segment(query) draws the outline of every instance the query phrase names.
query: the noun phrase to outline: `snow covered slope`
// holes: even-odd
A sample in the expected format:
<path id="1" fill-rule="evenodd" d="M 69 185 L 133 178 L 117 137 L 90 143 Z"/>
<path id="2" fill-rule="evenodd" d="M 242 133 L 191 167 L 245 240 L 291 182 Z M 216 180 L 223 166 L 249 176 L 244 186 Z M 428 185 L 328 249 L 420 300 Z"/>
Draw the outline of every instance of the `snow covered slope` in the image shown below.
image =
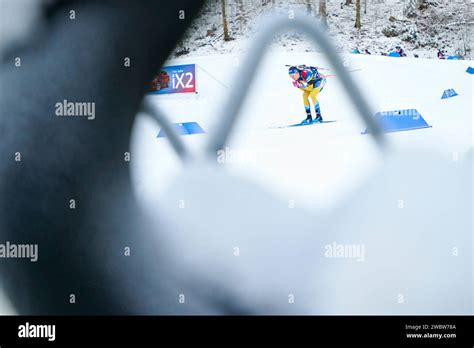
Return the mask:
<path id="1" fill-rule="evenodd" d="M 186 146 L 198 155 L 226 111 L 226 99 L 237 78 L 249 79 L 249 91 L 236 128 L 226 148 L 210 164 L 181 165 L 165 138 L 156 138 L 160 129 L 149 116 L 139 115 L 132 138 L 132 177 L 138 200 L 155 219 L 159 230 L 172 231 L 161 237 L 167 244 L 176 273 L 183 277 L 204 279 L 210 288 L 226 289 L 243 308 L 252 308 L 258 313 L 368 313 L 397 314 L 472 313 L 472 181 L 473 111 L 473 77 L 465 72 L 472 61 L 446 61 L 363 56 L 346 56 L 346 66 L 376 112 L 416 108 L 432 128 L 386 134 L 390 151 L 381 152 L 370 137 L 360 133 L 365 129 L 336 76 L 330 76 L 320 98 L 324 119 L 337 122 L 301 127 L 275 128 L 296 123 L 305 118 L 300 93 L 290 84 L 285 65 L 302 63 L 331 68 L 322 56 L 313 54 L 286 54 L 269 52 L 255 77 L 236 75 L 241 58 L 233 55 L 210 56 L 168 62 L 196 64 L 198 94 L 149 96 L 166 114 L 172 122 L 198 122 L 207 134 L 180 136 Z M 451 87 L 460 95 L 441 100 L 443 92 Z M 287 298 L 292 296 L 299 299 L 289 308 Z M 243 253 L 236 263 L 235 252 Z"/>
<path id="2" fill-rule="evenodd" d="M 305 127 L 285 128 L 272 128 L 300 122 L 305 116 L 300 92 L 292 86 L 286 72 L 285 64 L 310 64 L 330 69 L 330 64 L 321 55 L 269 53 L 261 65 L 260 71 L 249 87 L 249 93 L 239 119 L 238 128 L 231 140 L 229 152 L 238 159 L 226 164 L 226 169 L 251 178 L 285 199 L 294 199 L 310 209 L 330 210 L 377 167 L 380 160 L 377 149 L 370 136 L 359 134 L 365 129 L 336 76 L 328 76 L 328 83 L 319 98 L 324 119 L 338 122 Z M 348 55 L 346 61 L 348 70 L 355 70 L 351 74 L 376 111 L 384 111 L 416 108 L 432 128 L 386 134 L 391 146 L 409 149 L 429 149 L 450 160 L 461 160 L 471 147 L 473 140 L 472 111 L 472 76 L 464 72 L 473 61 L 447 61 Z M 209 135 L 221 115 L 225 114 L 226 98 L 235 78 L 247 78 L 251 83 L 252 77 L 236 77 L 240 56 L 223 55 L 174 60 L 168 64 L 195 63 L 197 67 L 197 82 L 198 94 L 148 96 L 163 109 L 172 122 L 197 121 Z M 179 165 L 165 138 L 156 139 L 160 128 L 150 119 L 141 115 L 137 121 L 132 146 L 134 159 L 132 168 L 136 187 L 140 197 L 152 202 L 179 169 Z M 199 150 L 209 136 L 205 134 L 181 137 L 192 150 Z M 449 99 L 441 99 L 444 90 L 452 88 L 460 95 Z"/>

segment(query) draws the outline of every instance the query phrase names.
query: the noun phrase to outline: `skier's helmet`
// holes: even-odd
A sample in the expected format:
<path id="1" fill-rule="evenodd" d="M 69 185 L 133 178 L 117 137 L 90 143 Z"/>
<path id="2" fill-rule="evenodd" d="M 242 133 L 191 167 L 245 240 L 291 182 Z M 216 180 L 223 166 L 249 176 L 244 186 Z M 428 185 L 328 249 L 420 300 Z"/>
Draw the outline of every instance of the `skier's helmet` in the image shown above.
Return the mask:
<path id="1" fill-rule="evenodd" d="M 291 66 L 288 70 L 288 74 L 291 75 L 296 73 L 297 71 L 298 73 L 298 70 L 296 66 Z"/>

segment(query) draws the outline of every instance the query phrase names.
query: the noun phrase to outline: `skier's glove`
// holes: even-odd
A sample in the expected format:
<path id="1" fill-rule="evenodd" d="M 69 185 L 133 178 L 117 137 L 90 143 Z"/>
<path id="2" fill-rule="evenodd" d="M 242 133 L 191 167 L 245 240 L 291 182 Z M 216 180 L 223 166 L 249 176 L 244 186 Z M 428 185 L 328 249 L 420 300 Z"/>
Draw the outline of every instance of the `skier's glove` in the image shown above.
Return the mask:
<path id="1" fill-rule="evenodd" d="M 301 82 L 297 81 L 293 81 L 293 85 L 298 88 L 304 88 L 303 84 Z"/>

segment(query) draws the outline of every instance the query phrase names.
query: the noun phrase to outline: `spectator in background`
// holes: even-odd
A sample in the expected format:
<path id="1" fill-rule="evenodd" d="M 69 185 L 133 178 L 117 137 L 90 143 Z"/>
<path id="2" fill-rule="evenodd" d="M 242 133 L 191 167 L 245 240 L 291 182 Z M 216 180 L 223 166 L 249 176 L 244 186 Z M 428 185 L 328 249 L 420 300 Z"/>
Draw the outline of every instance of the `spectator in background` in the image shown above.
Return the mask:
<path id="1" fill-rule="evenodd" d="M 403 49 L 402 50 L 401 46 L 397 46 L 396 45 L 395 50 L 400 56 L 401 57 L 407 57 L 407 55 Z"/>
<path id="2" fill-rule="evenodd" d="M 446 52 L 441 49 L 438 49 L 438 51 L 437 55 L 438 59 L 446 59 L 445 53 Z"/>

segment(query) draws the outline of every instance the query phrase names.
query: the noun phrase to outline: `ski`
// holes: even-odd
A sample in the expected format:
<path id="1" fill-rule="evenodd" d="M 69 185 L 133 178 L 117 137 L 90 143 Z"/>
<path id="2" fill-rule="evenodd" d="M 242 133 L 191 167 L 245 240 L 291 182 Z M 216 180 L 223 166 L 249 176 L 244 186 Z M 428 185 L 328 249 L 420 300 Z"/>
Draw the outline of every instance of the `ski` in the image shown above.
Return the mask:
<path id="1" fill-rule="evenodd" d="M 314 122 L 306 124 L 302 123 L 293 124 L 289 125 L 272 127 L 269 127 L 269 129 L 280 129 L 294 127 L 298 127 L 309 126 L 319 124 L 333 123 L 338 121 L 334 120 L 327 120 L 329 121 L 318 122 Z"/>

